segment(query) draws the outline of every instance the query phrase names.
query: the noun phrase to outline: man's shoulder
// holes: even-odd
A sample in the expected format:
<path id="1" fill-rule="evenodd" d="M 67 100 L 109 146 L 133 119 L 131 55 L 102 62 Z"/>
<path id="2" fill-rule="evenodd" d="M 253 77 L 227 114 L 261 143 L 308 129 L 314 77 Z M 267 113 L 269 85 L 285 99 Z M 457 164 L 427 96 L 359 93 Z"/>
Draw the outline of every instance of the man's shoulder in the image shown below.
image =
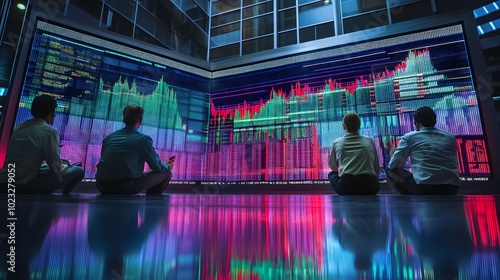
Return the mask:
<path id="1" fill-rule="evenodd" d="M 148 135 L 142 132 L 138 131 L 135 132 L 137 132 L 137 136 L 143 138 L 147 138 L 151 139 L 151 136 Z"/>
<path id="2" fill-rule="evenodd" d="M 445 130 L 440 129 L 436 128 L 436 129 L 438 132 L 443 134 L 444 135 L 451 136 L 449 137 L 454 137 L 456 136 L 451 133 Z"/>
<path id="3" fill-rule="evenodd" d="M 440 141 L 437 142 L 439 142 L 445 139 L 446 139 L 450 141 L 454 141 L 455 137 L 454 135 L 447 131 L 436 128 L 431 128 L 433 129 L 429 129 L 417 131 L 412 131 L 405 134 L 403 136 L 406 140 L 413 141 L 413 140 L 418 141 L 436 141 L 436 137 L 439 137 Z"/>
<path id="4" fill-rule="evenodd" d="M 366 146 L 368 145 L 369 146 L 373 146 L 375 145 L 375 141 L 374 141 L 373 137 L 362 135 L 362 144 Z"/>
<path id="5" fill-rule="evenodd" d="M 438 128 L 433 128 L 432 130 L 428 130 L 412 131 L 406 133 L 401 137 L 408 139 L 415 138 L 419 139 L 424 138 L 429 138 L 430 136 L 431 135 L 437 133 L 439 134 L 450 135 L 454 136 L 453 135 L 445 131 L 437 129 Z"/>
<path id="6" fill-rule="evenodd" d="M 340 138 L 336 138 L 333 142 L 333 145 L 337 145 L 341 143 L 344 143 L 345 141 L 345 137 L 338 137 Z"/>
<path id="7" fill-rule="evenodd" d="M 133 129 L 122 128 L 111 133 L 107 136 L 107 138 L 122 137 L 126 136 L 127 138 L 132 139 L 145 139 L 150 138 L 151 140 L 151 137 L 137 130 Z"/>
<path id="8" fill-rule="evenodd" d="M 418 131 L 411 131 L 406 133 L 401 137 L 407 137 L 405 138 L 411 137 L 418 134 L 420 132 Z"/>
<path id="9" fill-rule="evenodd" d="M 152 142 L 152 137 L 137 130 L 134 130 L 131 134 L 136 140 L 136 141 L 145 142 L 143 141 Z"/>
<path id="10" fill-rule="evenodd" d="M 437 134 L 441 136 L 442 137 L 447 137 L 451 139 L 454 139 L 455 137 L 456 136 L 447 131 L 437 128 L 434 127 L 434 128 L 428 131 L 432 134 Z"/>
<path id="11" fill-rule="evenodd" d="M 361 135 L 360 136 L 361 138 L 359 139 L 362 139 L 364 141 L 373 141 L 373 138 L 371 136 Z"/>
<path id="12" fill-rule="evenodd" d="M 355 143 L 360 143 L 373 142 L 373 138 L 367 136 L 356 134 L 358 135 L 345 135 L 334 140 L 333 142 L 333 146 L 336 146 L 343 145 L 347 142 L 350 143 L 357 142 Z"/>
<path id="13" fill-rule="evenodd" d="M 57 135 L 57 130 L 53 127 L 49 125 L 45 122 L 41 122 L 37 120 L 33 119 L 31 119 L 23 122 L 18 125 L 15 129 L 15 131 L 17 130 L 22 131 L 26 131 L 24 132 L 30 131 L 38 133 L 56 133 Z"/>

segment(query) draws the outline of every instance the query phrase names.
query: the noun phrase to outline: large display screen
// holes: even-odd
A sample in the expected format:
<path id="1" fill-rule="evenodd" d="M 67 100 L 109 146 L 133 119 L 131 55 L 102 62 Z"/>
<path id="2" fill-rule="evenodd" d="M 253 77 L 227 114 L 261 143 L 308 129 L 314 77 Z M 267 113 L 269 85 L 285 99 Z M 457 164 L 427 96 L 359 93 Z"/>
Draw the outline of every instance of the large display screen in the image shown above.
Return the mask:
<path id="1" fill-rule="evenodd" d="M 329 170 L 327 161 L 333 140 L 346 134 L 342 127 L 342 118 L 346 112 L 353 111 L 359 114 L 362 122 L 360 133 L 374 138 L 382 168 L 387 165 L 402 135 L 413 130 L 413 114 L 420 106 L 431 106 L 437 114 L 437 127 L 455 135 L 458 148 L 459 170 L 461 177 L 486 179 L 491 174 L 479 107 L 462 26 L 456 25 L 436 29 L 347 45 L 324 51 L 286 58 L 232 70 L 233 74 L 214 78 L 212 83 L 210 124 L 206 175 L 215 180 L 314 180 L 327 178 Z M 382 170 L 379 178 L 386 178 Z"/>
<path id="2" fill-rule="evenodd" d="M 151 136 L 156 149 L 162 159 L 166 161 L 171 155 L 176 155 L 175 179 L 184 180 L 201 180 L 208 130 L 209 97 L 208 92 L 209 78 L 173 68 L 170 64 L 175 63 L 165 59 L 80 33 L 74 32 L 41 21 L 34 36 L 16 121 L 16 125 L 32 117 L 29 109 L 33 98 L 41 94 L 53 95 L 59 101 L 54 126 L 60 132 L 61 156 L 73 162 L 82 162 L 88 178 L 94 177 L 100 155 L 102 140 L 110 133 L 123 127 L 123 109 L 130 104 L 137 104 L 143 106 L 145 110 L 143 123 L 139 130 Z"/>
<path id="3" fill-rule="evenodd" d="M 247 183 L 264 182 L 274 184 L 290 182 L 325 183 L 329 169 L 327 161 L 332 142 L 345 134 L 342 128 L 342 118 L 347 111 L 356 111 L 362 119 L 360 133 L 374 138 L 382 167 L 386 166 L 402 135 L 413 130 L 413 112 L 423 105 L 433 107 L 438 116 L 437 127 L 456 135 L 460 174 L 465 179 L 487 180 L 491 175 L 485 136 L 462 25 L 448 26 L 375 40 L 367 40 L 336 47 L 223 70 L 209 72 L 144 51 L 44 22 L 38 22 L 32 43 L 15 125 L 32 117 L 29 108 L 34 97 L 40 94 L 50 94 L 58 99 L 59 105 L 54 126 L 60 132 L 63 158 L 82 162 L 88 178 L 94 178 L 103 138 L 110 133 L 122 127 L 122 111 L 127 104 L 141 104 L 145 109 L 144 121 L 140 130 L 152 137 L 155 147 L 163 160 L 176 155 L 176 165 L 173 180 L 186 181 Z M 386 178 L 382 170 L 380 179 Z"/>

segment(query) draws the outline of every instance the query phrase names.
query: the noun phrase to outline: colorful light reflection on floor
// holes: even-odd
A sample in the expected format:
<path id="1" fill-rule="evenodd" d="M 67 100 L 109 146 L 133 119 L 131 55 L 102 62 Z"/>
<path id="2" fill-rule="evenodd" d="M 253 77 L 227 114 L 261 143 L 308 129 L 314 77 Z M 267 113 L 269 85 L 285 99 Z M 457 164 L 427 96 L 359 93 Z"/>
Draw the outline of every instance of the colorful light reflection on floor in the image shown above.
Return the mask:
<path id="1" fill-rule="evenodd" d="M 16 249 L 16 273 L 7 272 L 4 264 L 0 269 L 0 278 L 15 279 L 289 279 L 500 279 L 500 241 L 499 222 L 500 196 L 402 196 L 390 195 L 345 197 L 326 195 L 165 195 L 161 197 L 74 195 L 73 196 L 21 197 L 17 198 Z M 1 242 L 2 258 L 6 258 L 7 242 Z"/>

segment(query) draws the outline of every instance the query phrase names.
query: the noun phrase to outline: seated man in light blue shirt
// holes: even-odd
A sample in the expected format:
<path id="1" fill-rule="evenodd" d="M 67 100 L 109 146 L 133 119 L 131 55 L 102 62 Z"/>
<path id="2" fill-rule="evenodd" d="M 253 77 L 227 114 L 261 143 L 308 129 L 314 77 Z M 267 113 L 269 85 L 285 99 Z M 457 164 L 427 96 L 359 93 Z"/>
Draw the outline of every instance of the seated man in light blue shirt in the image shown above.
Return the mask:
<path id="1" fill-rule="evenodd" d="M 174 164 L 174 156 L 163 164 L 153 146 L 153 142 L 151 137 L 136 130 L 142 125 L 144 110 L 141 106 L 133 105 L 128 105 L 123 112 L 123 120 L 125 127 L 110 134 L 103 140 L 101 152 L 101 157 L 97 165 L 96 181 L 99 191 L 103 194 L 135 194 L 145 190 L 147 194 L 161 194 L 169 183 L 172 176 L 171 170 Z M 152 171 L 144 172 L 144 165 L 147 162 Z"/>
<path id="2" fill-rule="evenodd" d="M 460 180 L 458 172 L 458 165 L 456 141 L 454 135 L 434 127 L 436 123 L 436 113 L 429 107 L 425 106 L 420 108 L 415 112 L 414 119 L 416 130 L 405 134 L 401 139 L 386 169 L 387 179 L 389 186 L 402 194 L 456 194 L 460 185 Z M 412 173 L 403 169 L 409 155 Z"/>
<path id="3" fill-rule="evenodd" d="M 333 146 L 328 159 L 328 165 L 332 170 L 329 174 L 328 178 L 335 192 L 340 195 L 348 194 L 357 195 L 355 194 L 374 195 L 379 191 L 379 185 L 378 176 L 380 169 L 376 147 L 373 139 L 369 137 L 363 136 L 358 133 L 361 123 L 360 119 L 357 113 L 353 112 L 348 112 L 343 119 L 343 127 L 347 134 L 343 137 L 338 138 L 333 142 Z"/>

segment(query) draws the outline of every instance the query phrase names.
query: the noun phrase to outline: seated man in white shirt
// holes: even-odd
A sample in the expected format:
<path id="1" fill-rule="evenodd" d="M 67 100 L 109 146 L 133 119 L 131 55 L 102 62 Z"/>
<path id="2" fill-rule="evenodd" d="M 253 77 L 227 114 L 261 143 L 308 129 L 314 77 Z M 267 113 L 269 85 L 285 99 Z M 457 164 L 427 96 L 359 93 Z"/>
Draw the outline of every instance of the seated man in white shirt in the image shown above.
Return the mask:
<path id="1" fill-rule="evenodd" d="M 414 119 L 416 130 L 405 134 L 401 139 L 386 169 L 387 179 L 389 186 L 401 194 L 456 194 L 460 185 L 460 181 L 458 171 L 458 165 L 456 141 L 454 135 L 434 127 L 436 123 L 436 113 L 429 107 L 425 106 L 420 108 L 415 112 Z M 412 173 L 403 169 L 409 155 Z"/>
<path id="2" fill-rule="evenodd" d="M 353 112 L 348 112 L 343 119 L 343 127 L 347 134 L 343 137 L 338 138 L 333 142 L 333 146 L 329 156 L 328 163 L 332 170 L 329 174 L 329 180 L 333 188 L 338 195 L 349 194 L 354 194 L 375 195 L 379 190 L 379 185 L 378 176 L 380 169 L 378 155 L 373 138 L 359 135 L 359 131 L 361 123 L 360 119 L 357 113 Z"/>
<path id="3" fill-rule="evenodd" d="M 69 194 L 84 177 L 84 170 L 78 164 L 72 165 L 67 161 L 60 158 L 60 141 L 58 132 L 50 126 L 54 121 L 57 104 L 55 99 L 47 95 L 41 95 L 33 99 L 31 110 L 33 118 L 18 125 L 14 130 L 9 141 L 4 165 L 0 172 L 0 188 L 2 192 L 7 192 L 7 188 L 15 187 L 15 194 L 50 194 L 58 189 L 62 189 L 63 194 Z"/>

